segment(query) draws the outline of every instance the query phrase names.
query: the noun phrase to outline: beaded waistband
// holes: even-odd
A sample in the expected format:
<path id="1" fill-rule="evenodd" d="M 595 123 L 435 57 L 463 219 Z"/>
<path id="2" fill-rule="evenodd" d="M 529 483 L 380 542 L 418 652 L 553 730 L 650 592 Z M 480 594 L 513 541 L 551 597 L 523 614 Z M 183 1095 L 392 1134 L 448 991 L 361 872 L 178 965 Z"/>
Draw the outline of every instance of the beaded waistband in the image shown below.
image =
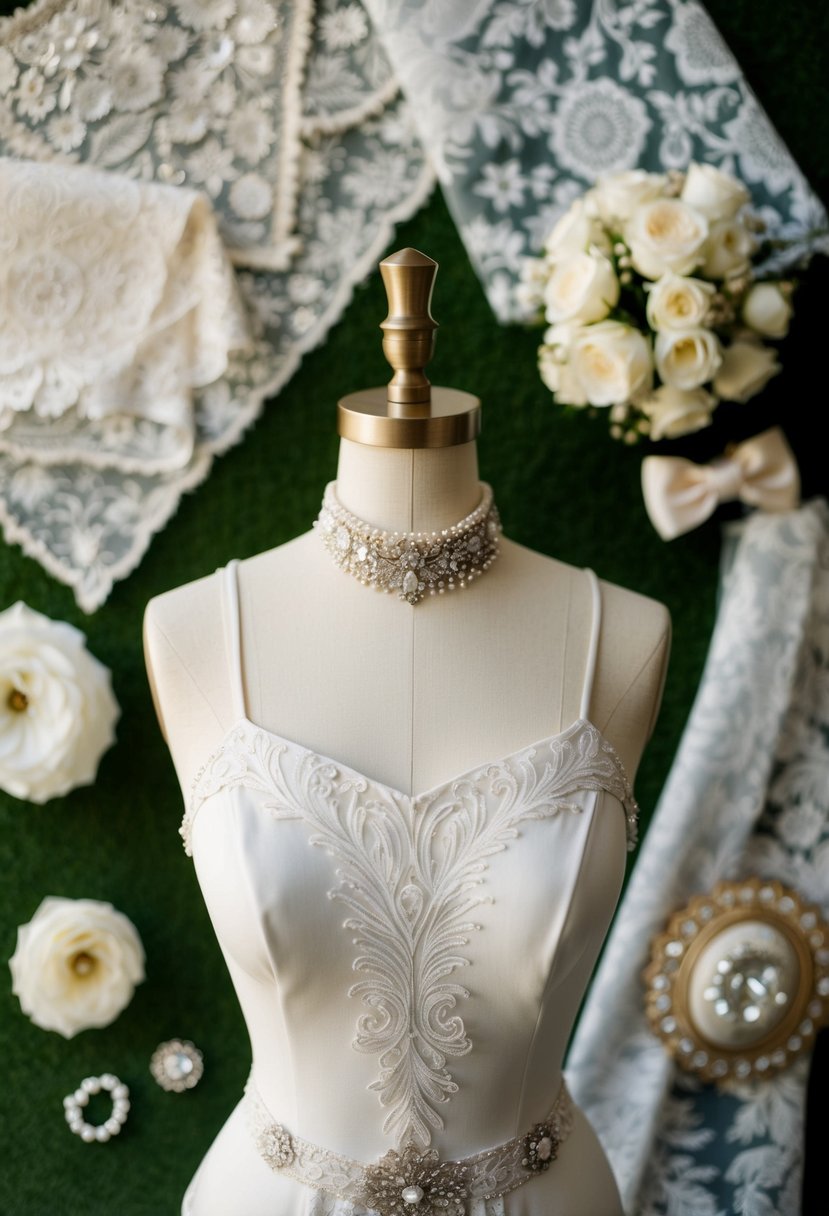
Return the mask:
<path id="1" fill-rule="evenodd" d="M 274 1120 L 250 1078 L 245 1091 L 250 1126 L 258 1152 L 274 1171 L 341 1199 L 357 1203 L 382 1216 L 466 1216 L 471 1201 L 497 1198 L 517 1188 L 550 1167 L 573 1126 L 572 1102 L 564 1080 L 548 1117 L 524 1134 L 474 1155 L 456 1160 L 441 1160 L 436 1149 L 422 1152 L 411 1143 L 399 1152 L 390 1149 L 378 1162 L 367 1165 L 298 1137 Z"/>

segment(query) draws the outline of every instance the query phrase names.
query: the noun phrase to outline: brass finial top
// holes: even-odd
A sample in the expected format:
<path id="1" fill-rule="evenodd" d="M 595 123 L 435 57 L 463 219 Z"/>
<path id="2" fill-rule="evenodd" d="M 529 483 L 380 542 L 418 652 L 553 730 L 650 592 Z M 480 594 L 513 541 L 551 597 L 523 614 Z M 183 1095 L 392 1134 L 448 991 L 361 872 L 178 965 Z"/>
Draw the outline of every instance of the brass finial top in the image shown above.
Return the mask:
<path id="1" fill-rule="evenodd" d="M 370 389 L 344 397 L 338 404 L 338 432 L 342 437 L 371 446 L 399 448 L 437 448 L 471 442 L 480 431 L 480 401 L 469 394 L 450 389 L 432 388 L 424 370 L 433 354 L 436 323 L 431 315 L 430 305 L 438 264 L 426 255 L 412 248 L 404 248 L 379 264 L 388 299 L 388 315 L 382 323 L 384 353 L 395 374 L 386 387 Z"/>
<path id="2" fill-rule="evenodd" d="M 383 332 L 383 352 L 395 372 L 387 387 L 387 398 L 390 405 L 430 403 L 431 385 L 423 370 L 433 355 L 436 324 L 430 313 L 431 297 L 438 266 L 434 260 L 412 248 L 406 248 L 392 255 L 379 264 L 388 299 L 389 314 L 381 324 Z"/>

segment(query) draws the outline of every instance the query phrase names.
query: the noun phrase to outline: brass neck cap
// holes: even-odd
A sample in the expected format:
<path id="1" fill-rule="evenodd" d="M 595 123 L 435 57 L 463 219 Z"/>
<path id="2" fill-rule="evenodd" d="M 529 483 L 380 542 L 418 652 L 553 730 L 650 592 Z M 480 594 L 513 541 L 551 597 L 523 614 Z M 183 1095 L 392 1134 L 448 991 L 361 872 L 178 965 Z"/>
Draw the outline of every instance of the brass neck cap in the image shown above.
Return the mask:
<path id="1" fill-rule="evenodd" d="M 436 323 L 431 315 L 430 304 L 438 263 L 416 249 L 406 248 L 392 255 L 379 264 L 388 299 L 388 315 L 382 323 L 384 353 L 394 372 L 386 388 L 351 394 L 338 403 L 338 432 L 342 437 L 371 446 L 402 448 L 438 448 L 469 442 L 480 433 L 480 401 L 469 394 L 447 389 L 432 389 L 424 370 L 433 355 Z"/>

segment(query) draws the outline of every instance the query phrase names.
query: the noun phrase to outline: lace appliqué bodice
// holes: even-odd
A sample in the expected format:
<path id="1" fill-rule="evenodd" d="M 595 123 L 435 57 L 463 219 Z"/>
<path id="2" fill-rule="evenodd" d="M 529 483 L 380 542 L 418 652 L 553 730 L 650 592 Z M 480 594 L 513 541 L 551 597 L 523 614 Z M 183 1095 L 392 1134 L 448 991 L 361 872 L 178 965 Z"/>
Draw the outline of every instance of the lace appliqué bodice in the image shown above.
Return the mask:
<path id="1" fill-rule="evenodd" d="M 565 731 L 492 764 L 486 764 L 423 793 L 410 796 L 264 730 L 244 718 L 231 731 L 197 777 L 181 830 L 187 852 L 192 852 L 194 819 L 206 801 L 219 793 L 243 787 L 262 796 L 261 807 L 276 819 L 301 819 L 310 829 L 309 843 L 325 850 L 336 862 L 336 880 L 328 895 L 346 907 L 344 923 L 357 948 L 352 968 L 361 976 L 348 990 L 363 1003 L 352 1047 L 378 1057 L 378 1077 L 371 1085 L 387 1113 L 382 1130 L 401 1144 L 413 1141 L 424 1148 L 444 1125 L 438 1108 L 458 1090 L 447 1061 L 468 1053 L 472 1046 L 463 1021 L 462 1003 L 470 993 L 457 981 L 457 972 L 470 963 L 462 952 L 477 929 L 473 910 L 488 900 L 485 883 L 489 857 L 505 849 L 525 821 L 583 812 L 585 792 L 604 791 L 618 799 L 626 811 L 629 844 L 634 842 L 637 807 L 617 754 L 590 722 L 580 719 Z"/>

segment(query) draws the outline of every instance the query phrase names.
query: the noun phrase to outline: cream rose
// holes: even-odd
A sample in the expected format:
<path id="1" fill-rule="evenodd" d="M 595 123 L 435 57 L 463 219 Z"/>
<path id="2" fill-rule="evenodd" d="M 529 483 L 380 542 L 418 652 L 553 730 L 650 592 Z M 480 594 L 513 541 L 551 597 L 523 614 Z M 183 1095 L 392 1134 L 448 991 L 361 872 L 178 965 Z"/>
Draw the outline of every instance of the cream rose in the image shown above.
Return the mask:
<path id="1" fill-rule="evenodd" d="M 715 396 L 701 388 L 686 390 L 663 384 L 646 396 L 637 400 L 637 407 L 645 413 L 650 421 L 650 438 L 654 440 L 675 438 L 695 432 L 709 425 L 718 400 Z"/>
<path id="2" fill-rule="evenodd" d="M 556 263 L 545 290 L 546 319 L 553 324 L 564 322 L 577 322 L 588 324 L 605 318 L 618 301 L 620 290 L 619 282 L 610 261 L 600 253 L 578 253 L 564 258 Z"/>
<path id="3" fill-rule="evenodd" d="M 640 331 L 621 322 L 606 321 L 587 327 L 575 338 L 572 349 L 570 366 L 589 403 L 595 406 L 607 406 L 625 402 L 649 384 L 652 373 L 652 362 L 650 346 Z"/>
<path id="4" fill-rule="evenodd" d="M 111 689 L 110 672 L 86 650 L 84 635 L 67 623 L 53 621 L 20 602 L 0 614 L 0 787 L 16 797 L 40 803 L 94 780 L 101 755 L 115 741 L 114 726 L 120 711 Z"/>
<path id="5" fill-rule="evenodd" d="M 144 979 L 144 952 L 139 935 L 130 920 L 107 903 L 92 900 L 49 897 L 42 902 L 31 921 L 19 927 L 16 949 L 10 961 L 13 993 L 19 998 L 21 1008 L 35 1025 L 70 1038 L 83 1029 L 108 1026 L 130 1002 L 136 985 Z"/>
<path id="6" fill-rule="evenodd" d="M 667 183 L 666 175 L 649 173 L 642 170 L 628 170 L 600 179 L 598 183 L 587 195 L 588 205 L 594 207 L 605 223 L 613 228 L 620 227 L 628 221 L 637 207 L 660 197 Z"/>
<path id="7" fill-rule="evenodd" d="M 554 226 L 545 243 L 545 252 L 551 259 L 557 259 L 574 254 L 587 252 L 592 246 L 603 253 L 610 253 L 610 242 L 601 224 L 589 214 L 584 200 L 578 198 Z"/>
<path id="8" fill-rule="evenodd" d="M 690 390 L 699 387 L 712 379 L 720 366 L 722 359 L 720 345 L 713 331 L 700 328 L 681 331 L 665 331 L 658 333 L 655 343 L 655 363 L 658 374 L 665 383 L 681 389 Z"/>
<path id="9" fill-rule="evenodd" d="M 742 310 L 742 316 L 745 323 L 758 333 L 771 338 L 780 339 L 787 334 L 793 310 L 788 296 L 777 283 L 768 282 L 755 284 L 751 287 L 744 300 Z"/>
<path id="10" fill-rule="evenodd" d="M 634 268 L 646 278 L 657 279 L 669 271 L 679 274 L 690 274 L 703 260 L 703 251 L 708 235 L 708 222 L 702 214 L 678 199 L 659 198 L 640 206 L 635 210 L 624 229 Z"/>
<path id="11" fill-rule="evenodd" d="M 730 175 L 710 165 L 693 163 L 689 166 L 681 196 L 682 200 L 713 221 L 733 218 L 737 213 L 750 199 L 749 192 L 743 184 Z"/>
<path id="12" fill-rule="evenodd" d="M 748 340 L 739 339 L 723 349 L 721 366 L 714 380 L 714 389 L 723 399 L 744 403 L 759 392 L 773 376 L 781 370 L 776 350 L 761 343 Z"/>
<path id="13" fill-rule="evenodd" d="M 550 327 L 545 334 L 544 344 L 539 348 L 539 370 L 542 381 L 554 393 L 559 403 L 582 407 L 588 404 L 587 396 L 574 374 L 569 362 L 571 348 L 576 335 L 583 332 L 582 327 L 562 324 Z"/>
<path id="14" fill-rule="evenodd" d="M 702 271 L 706 276 L 716 279 L 722 279 L 744 273 L 749 267 L 751 257 L 755 249 L 755 239 L 738 218 L 712 224 L 705 247 Z"/>
<path id="15" fill-rule="evenodd" d="M 515 290 L 515 297 L 520 313 L 525 316 L 536 314 L 544 308 L 544 291 L 550 270 L 549 263 L 543 258 L 525 258 L 522 263 L 520 271 L 520 280 Z"/>
<path id="16" fill-rule="evenodd" d="M 710 307 L 711 298 L 716 290 L 714 285 L 698 279 L 682 276 L 669 272 L 653 284 L 648 294 L 647 305 L 647 319 L 653 330 L 684 330 L 703 326 Z"/>

